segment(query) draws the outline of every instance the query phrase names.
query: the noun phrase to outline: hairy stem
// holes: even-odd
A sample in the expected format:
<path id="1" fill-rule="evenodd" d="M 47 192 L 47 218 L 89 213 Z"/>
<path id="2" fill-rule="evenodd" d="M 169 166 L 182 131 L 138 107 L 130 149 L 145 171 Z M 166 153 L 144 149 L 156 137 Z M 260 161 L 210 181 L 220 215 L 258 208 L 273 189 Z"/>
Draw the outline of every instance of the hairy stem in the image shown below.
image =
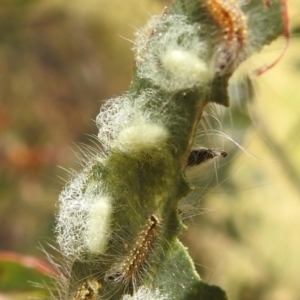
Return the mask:
<path id="1" fill-rule="evenodd" d="M 139 34 L 135 47 L 134 77 L 128 93 L 115 99 L 110 100 L 102 107 L 97 119 L 99 130 L 99 139 L 105 151 L 91 154 L 82 172 L 73 178 L 61 194 L 56 230 L 61 249 L 71 263 L 70 277 L 61 294 L 67 299 L 129 299 L 131 294 L 133 299 L 226 299 L 225 294 L 219 288 L 210 286 L 201 281 L 185 248 L 177 238 L 185 229 L 178 214 L 178 203 L 193 189 L 185 175 L 187 161 L 205 105 L 210 102 L 229 105 L 227 90 L 228 81 L 237 66 L 250 55 L 269 43 L 283 31 L 283 25 L 280 1 L 272 1 L 270 8 L 265 7 L 263 1 L 255 0 L 241 7 L 235 0 L 177 0 L 159 17 L 153 18 Z"/>

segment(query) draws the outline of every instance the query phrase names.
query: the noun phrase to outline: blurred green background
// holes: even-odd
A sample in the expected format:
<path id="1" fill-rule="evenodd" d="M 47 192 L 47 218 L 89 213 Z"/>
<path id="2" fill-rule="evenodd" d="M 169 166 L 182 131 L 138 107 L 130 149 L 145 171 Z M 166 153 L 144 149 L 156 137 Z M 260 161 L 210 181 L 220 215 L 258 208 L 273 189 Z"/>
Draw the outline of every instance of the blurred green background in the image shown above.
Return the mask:
<path id="1" fill-rule="evenodd" d="M 168 1 L 156 0 L 0 0 L 0 229 L 0 250 L 9 250 L 38 257 L 45 256 L 38 248 L 38 244 L 54 243 L 53 229 L 56 200 L 69 175 L 65 169 L 81 169 L 76 154 L 81 144 L 91 144 L 88 134 L 98 134 L 94 121 L 102 101 L 126 91 L 131 81 L 133 56 L 131 49 L 135 31 L 143 25 L 150 15 L 161 12 Z M 204 208 L 201 215 L 189 221 L 190 230 L 182 237 L 197 262 L 198 271 L 204 279 L 225 289 L 232 300 L 296 300 L 300 299 L 300 157 L 298 149 L 300 145 L 300 0 L 290 0 L 289 5 L 292 36 L 289 48 L 284 58 L 271 70 L 253 81 L 253 95 L 239 87 L 230 109 L 225 109 L 220 119 L 225 132 L 244 147 L 251 155 L 243 151 L 225 138 L 223 147 L 230 153 L 222 162 L 218 177 L 214 176 L 206 190 L 200 196 L 200 205 Z M 284 47 L 285 39 L 281 38 L 247 63 L 233 82 L 234 87 L 245 78 L 245 70 L 252 70 L 276 59 Z"/>

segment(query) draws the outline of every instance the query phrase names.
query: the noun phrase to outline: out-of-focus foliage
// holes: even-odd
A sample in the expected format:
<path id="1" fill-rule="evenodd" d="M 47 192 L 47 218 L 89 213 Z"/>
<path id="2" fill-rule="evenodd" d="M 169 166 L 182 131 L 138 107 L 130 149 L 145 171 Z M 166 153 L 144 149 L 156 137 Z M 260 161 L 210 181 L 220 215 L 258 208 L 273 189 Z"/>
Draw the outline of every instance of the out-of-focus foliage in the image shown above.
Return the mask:
<path id="1" fill-rule="evenodd" d="M 84 133 L 96 134 L 96 127 L 92 120 L 98 113 L 101 101 L 127 89 L 131 78 L 132 60 L 131 43 L 120 36 L 132 40 L 134 31 L 148 19 L 148 13 L 159 12 L 166 1 L 142 0 L 98 0 L 78 1 L 48 0 L 1 0 L 0 5 L 0 225 L 0 248 L 39 255 L 43 255 L 37 248 L 38 241 L 52 241 L 53 215 L 58 194 L 64 182 L 57 177 L 68 178 L 67 172 L 60 170 L 57 166 L 78 168 L 73 150 L 80 143 L 93 144 Z M 299 185 L 300 167 L 299 142 L 299 119 L 300 79 L 299 56 L 300 39 L 296 29 L 288 53 L 274 68 L 255 80 L 255 93 L 249 106 L 254 126 L 244 105 L 231 103 L 231 115 L 225 115 L 221 122 L 226 132 L 250 152 L 253 156 L 243 152 L 227 141 L 224 146 L 229 154 L 218 174 L 219 189 L 212 181 L 207 195 L 201 197 L 201 206 L 212 212 L 193 220 L 194 227 L 183 237 L 192 254 L 200 264 L 198 270 L 204 279 L 223 288 L 232 300 L 297 300 L 299 294 L 300 208 Z M 252 60 L 258 66 L 276 58 L 284 45 L 284 38 L 271 49 L 266 49 L 263 56 Z M 291 16 L 292 28 L 299 28 L 300 10 L 298 0 L 289 1 Z"/>
<path id="2" fill-rule="evenodd" d="M 133 1 L 123 4 L 125 9 L 116 14 L 113 3 L 106 1 L 79 1 L 73 5 L 65 1 L 28 1 L 1 1 L 0 6 L 0 130 L 0 164 L 1 168 L 0 179 L 0 242 L 1 248 L 29 253 L 38 253 L 37 242 L 52 236 L 54 204 L 64 182 L 59 177 L 68 178 L 67 172 L 59 170 L 58 166 L 78 168 L 72 148 L 76 148 L 73 143 L 92 143 L 84 133 L 93 134 L 96 128 L 92 120 L 97 114 L 102 100 L 126 89 L 130 82 L 132 62 L 131 43 L 120 37 L 118 33 L 132 39 L 133 26 L 142 21 L 131 22 L 129 11 L 135 5 Z M 140 6 L 140 14 L 146 19 L 147 15 Z"/>
<path id="3" fill-rule="evenodd" d="M 0 299 L 13 299 L 11 300 L 21 299 L 27 295 L 38 297 L 42 297 L 49 296 L 49 289 L 52 285 L 51 275 L 55 275 L 55 270 L 49 265 L 43 261 L 39 260 L 35 257 L 25 256 L 11 252 L 0 252 Z"/>

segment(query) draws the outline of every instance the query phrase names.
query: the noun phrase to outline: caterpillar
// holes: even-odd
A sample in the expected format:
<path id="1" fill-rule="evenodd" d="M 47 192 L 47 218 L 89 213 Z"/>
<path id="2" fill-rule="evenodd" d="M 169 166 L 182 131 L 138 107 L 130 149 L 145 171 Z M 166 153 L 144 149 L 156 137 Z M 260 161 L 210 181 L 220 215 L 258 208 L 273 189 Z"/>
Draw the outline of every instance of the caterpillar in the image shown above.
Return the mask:
<path id="1" fill-rule="evenodd" d="M 125 282 L 129 280 L 135 276 L 135 275 L 145 263 L 146 260 L 153 246 L 154 241 L 156 236 L 159 225 L 159 220 L 155 215 L 151 215 L 146 224 L 144 229 L 140 233 L 130 253 L 121 263 L 114 266 L 108 271 L 106 272 L 104 280 L 111 283 L 118 283 Z"/>

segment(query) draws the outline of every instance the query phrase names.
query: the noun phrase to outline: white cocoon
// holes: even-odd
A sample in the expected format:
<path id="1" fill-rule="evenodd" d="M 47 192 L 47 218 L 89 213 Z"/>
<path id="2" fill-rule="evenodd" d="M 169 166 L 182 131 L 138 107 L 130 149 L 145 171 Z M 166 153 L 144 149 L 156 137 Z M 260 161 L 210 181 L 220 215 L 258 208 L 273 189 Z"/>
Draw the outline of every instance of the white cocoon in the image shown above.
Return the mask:
<path id="1" fill-rule="evenodd" d="M 141 122 L 136 122 L 135 124 L 124 129 L 120 133 L 118 137 L 118 141 L 121 145 L 121 146 L 131 150 L 141 150 L 149 148 L 157 147 L 161 147 L 167 140 L 169 136 L 169 133 L 167 129 L 161 125 L 151 123 Z"/>
<path id="2" fill-rule="evenodd" d="M 165 52 L 161 57 L 164 68 L 173 78 L 173 80 L 184 81 L 189 81 L 191 84 L 194 80 L 195 83 L 199 82 L 205 82 L 209 80 L 211 76 L 210 75 L 209 69 L 206 63 L 202 60 L 193 52 L 181 49 L 170 49 Z"/>
<path id="3" fill-rule="evenodd" d="M 91 253 L 96 254 L 104 253 L 109 239 L 110 233 L 111 220 L 112 208 L 112 201 L 109 197 L 101 196 L 93 205 L 91 208 L 89 217 L 87 221 L 87 225 L 86 238 L 87 246 Z"/>

